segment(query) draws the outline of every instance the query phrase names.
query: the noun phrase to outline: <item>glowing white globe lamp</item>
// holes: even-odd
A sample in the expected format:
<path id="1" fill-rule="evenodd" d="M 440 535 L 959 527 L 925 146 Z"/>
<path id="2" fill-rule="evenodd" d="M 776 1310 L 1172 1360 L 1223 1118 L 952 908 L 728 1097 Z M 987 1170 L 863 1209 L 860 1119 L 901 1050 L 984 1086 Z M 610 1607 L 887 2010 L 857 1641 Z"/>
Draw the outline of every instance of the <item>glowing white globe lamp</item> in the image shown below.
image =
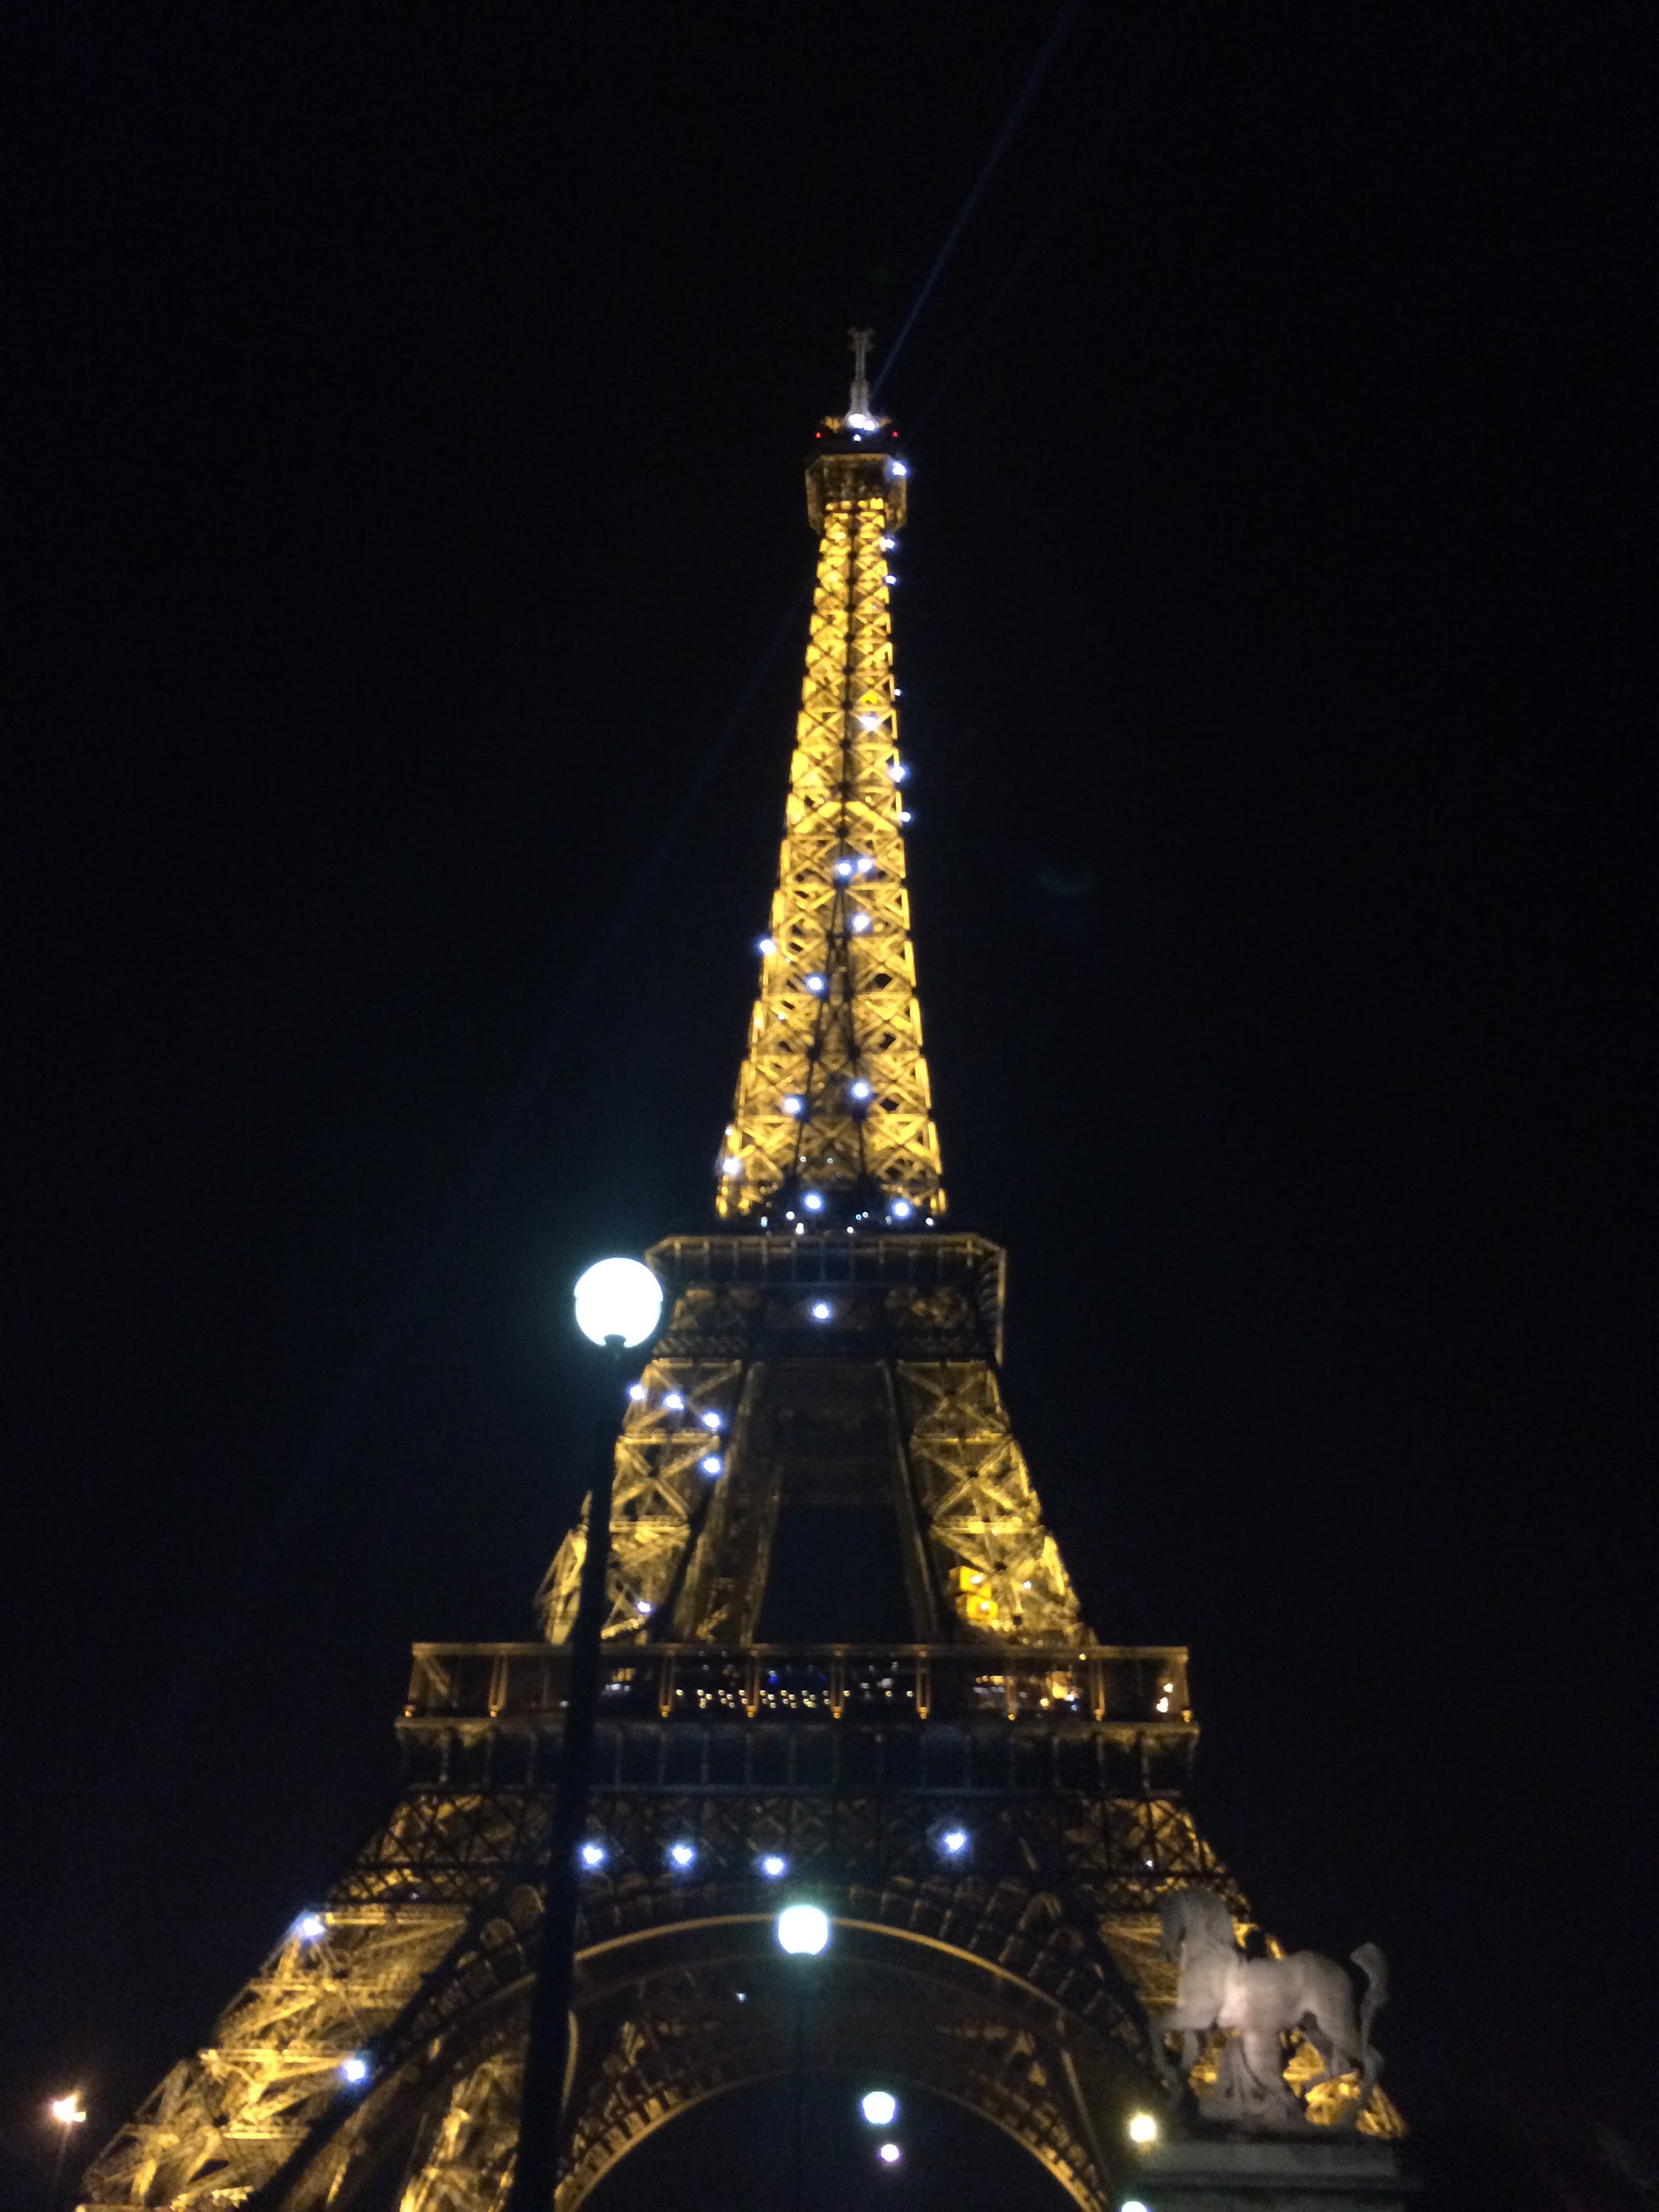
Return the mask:
<path id="1" fill-rule="evenodd" d="M 824 1950 L 830 1938 L 830 1923 L 827 1916 L 818 1906 L 798 1902 L 785 1907 L 779 1914 L 775 1925 L 776 1940 L 786 1953 L 796 1955 L 816 1956 Z"/>
<path id="2" fill-rule="evenodd" d="M 1127 2124 L 1127 2131 L 1130 2140 L 1137 2145 L 1147 2145 L 1156 2141 L 1160 2132 L 1158 2124 L 1154 2116 L 1146 2111 L 1138 2111 L 1131 2116 Z"/>
<path id="3" fill-rule="evenodd" d="M 582 1333 L 597 1345 L 618 1338 L 629 1348 L 639 1345 L 656 1332 L 664 1300 L 661 1285 L 651 1271 L 637 1260 L 614 1257 L 593 1264 L 579 1278 L 574 1291 L 576 1322 Z"/>
<path id="4" fill-rule="evenodd" d="M 860 2112 L 866 2123 L 874 2127 L 884 2128 L 890 2126 L 896 2118 L 898 2109 L 897 2100 L 889 2091 L 873 2090 L 865 2094 L 860 2100 Z"/>

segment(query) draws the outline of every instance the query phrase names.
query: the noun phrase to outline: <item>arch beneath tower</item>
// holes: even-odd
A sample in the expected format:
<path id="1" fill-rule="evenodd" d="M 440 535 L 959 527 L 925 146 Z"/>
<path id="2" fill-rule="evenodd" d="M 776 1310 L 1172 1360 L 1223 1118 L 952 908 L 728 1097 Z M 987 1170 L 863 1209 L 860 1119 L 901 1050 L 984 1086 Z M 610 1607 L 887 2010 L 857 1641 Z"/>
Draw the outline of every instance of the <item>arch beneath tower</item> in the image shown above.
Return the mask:
<path id="1" fill-rule="evenodd" d="M 914 2085 L 893 2084 L 867 2069 L 856 2075 L 809 2080 L 801 2102 L 805 2148 L 804 2199 L 811 2207 L 874 2206 L 898 2184 L 900 2201 L 916 2194 L 932 2206 L 951 2197 L 994 2212 L 1077 2212 L 1077 2201 L 1012 2136 L 961 2104 Z M 672 2205 L 694 2212 L 769 2212 L 791 2201 L 791 2152 L 799 2110 L 794 2083 L 781 2077 L 708 2100 L 635 2145 L 589 2193 L 580 2212 L 638 2212 L 638 2208 Z M 876 2085 L 893 2089 L 899 2108 L 891 2124 L 878 2129 L 862 2117 L 860 2100 Z M 877 2154 L 890 2140 L 901 2154 L 894 2171 Z"/>
<path id="2" fill-rule="evenodd" d="M 1148 2093 L 1147 2078 L 1130 2057 L 1122 2017 L 1101 2018 L 1093 1975 L 1077 1976 L 1076 2004 L 998 1958 L 1016 1932 L 1006 1924 L 994 1948 L 981 1948 L 1002 1917 L 965 1899 L 961 1942 L 834 1908 L 839 1901 L 817 1893 L 835 1920 L 831 1946 L 820 1960 L 786 1956 L 775 1941 L 775 1910 L 648 1928 L 586 1951 L 580 1962 L 581 2045 L 576 2071 L 568 2170 L 558 2199 L 559 2212 L 573 2212 L 623 2158 L 664 2126 L 718 2096 L 789 2075 L 799 2031 L 808 2074 L 855 2081 L 878 2077 L 896 2090 L 931 2090 L 996 2128 L 1037 2160 L 1085 2212 L 1109 2203 L 1110 2150 L 1131 2108 Z"/>
<path id="3" fill-rule="evenodd" d="M 619 1886 L 620 1894 L 589 1900 L 587 1937 L 576 1964 L 578 2042 L 571 2079 L 571 2132 L 556 2212 L 573 2212 L 630 2153 L 674 2120 L 724 2095 L 788 2076 L 799 2032 L 809 2075 L 931 2092 L 977 2116 L 1031 2155 L 1085 2212 L 1109 2205 L 1113 2159 L 1128 2112 L 1149 2093 L 1143 2018 L 1091 1926 L 1038 1886 L 964 1876 L 872 1890 L 823 1880 L 793 1893 L 757 1881 Z M 403 2142 L 400 2212 L 500 2212 L 518 2129 L 519 2073 L 530 1985 L 522 1966 L 456 2023 L 382 2109 L 382 2144 Z M 775 1915 L 788 1894 L 809 1894 L 832 1916 L 833 1942 L 820 1960 L 786 1956 L 775 1942 Z"/>

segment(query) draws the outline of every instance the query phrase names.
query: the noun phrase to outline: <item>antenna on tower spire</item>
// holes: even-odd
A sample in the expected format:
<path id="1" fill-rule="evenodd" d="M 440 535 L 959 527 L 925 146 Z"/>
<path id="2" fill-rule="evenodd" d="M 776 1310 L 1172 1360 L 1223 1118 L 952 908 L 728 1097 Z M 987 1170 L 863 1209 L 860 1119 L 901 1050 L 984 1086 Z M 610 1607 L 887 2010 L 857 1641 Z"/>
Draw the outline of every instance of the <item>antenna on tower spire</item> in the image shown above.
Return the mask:
<path id="1" fill-rule="evenodd" d="M 854 370 L 848 415 L 849 420 L 870 416 L 870 397 L 867 376 L 867 355 L 875 334 L 872 329 L 852 328 L 848 333 L 854 360 Z"/>

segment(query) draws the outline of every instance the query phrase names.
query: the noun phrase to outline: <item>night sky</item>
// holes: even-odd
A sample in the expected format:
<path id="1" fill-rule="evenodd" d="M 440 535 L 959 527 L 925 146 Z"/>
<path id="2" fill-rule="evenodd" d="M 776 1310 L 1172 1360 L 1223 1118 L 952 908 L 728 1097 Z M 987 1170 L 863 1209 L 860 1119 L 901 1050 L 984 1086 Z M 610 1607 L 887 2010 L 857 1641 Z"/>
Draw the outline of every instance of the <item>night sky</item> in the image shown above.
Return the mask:
<path id="1" fill-rule="evenodd" d="M 914 930 L 952 1218 L 1010 1244 L 1009 1401 L 1095 1632 L 1192 1646 L 1203 1826 L 1287 1943 L 1390 1955 L 1387 2085 L 1413 2120 L 1594 2152 L 1602 2126 L 1656 2158 L 1652 1715 L 1638 1619 L 1652 1619 L 1651 1172 L 1639 873 L 1652 722 L 1637 635 L 1652 585 L 1653 15 L 1619 6 L 1035 4 L 175 7 L 14 8 L 4 27 L 8 624 L 6 1832 L 0 2019 L 0 2190 L 34 2212 L 50 2160 L 40 2100 L 80 2081 L 99 2145 L 380 1817 L 410 1640 L 513 1637 L 579 1497 L 584 1380 L 565 1287 L 586 1261 L 704 1219 L 769 902 L 813 552 L 799 475 L 817 417 L 845 400 L 847 325 L 867 322 L 915 479 L 894 619 L 912 783 Z M 987 172 L 1035 62 L 1062 20 L 1060 43 Z"/>

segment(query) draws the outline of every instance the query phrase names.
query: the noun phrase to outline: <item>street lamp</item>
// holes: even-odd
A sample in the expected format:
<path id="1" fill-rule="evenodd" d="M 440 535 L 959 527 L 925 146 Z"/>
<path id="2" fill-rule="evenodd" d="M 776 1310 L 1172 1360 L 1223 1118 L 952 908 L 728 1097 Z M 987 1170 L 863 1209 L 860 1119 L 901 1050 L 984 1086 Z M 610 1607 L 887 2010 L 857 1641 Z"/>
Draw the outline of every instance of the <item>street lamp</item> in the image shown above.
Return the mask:
<path id="1" fill-rule="evenodd" d="M 49 2212 L 56 2212 L 68 2142 L 74 2129 L 85 2124 L 88 2116 L 76 2093 L 70 2093 L 51 2100 L 47 2107 L 49 2116 L 59 2130 L 58 2148 L 54 2163 Z"/>
<path id="2" fill-rule="evenodd" d="M 550 2212 L 556 2178 L 568 2060 L 578 1896 L 599 1680 L 601 1632 L 605 1612 L 615 1452 L 612 1399 L 607 1395 L 606 1411 L 596 1434 L 578 1607 L 570 1641 L 561 1764 L 551 1828 L 540 1943 L 532 1995 L 517 2155 L 506 2212 Z M 619 1381 L 623 1353 L 653 1336 L 660 1319 L 663 1290 L 654 1276 L 639 1261 L 613 1257 L 586 1268 L 574 1286 L 575 1320 L 582 1334 L 605 1351 L 610 1376 Z"/>
<path id="3" fill-rule="evenodd" d="M 663 1303 L 661 1285 L 650 1270 L 639 1261 L 626 1258 L 613 1258 L 593 1264 L 579 1279 L 573 1291 L 577 1327 L 596 1345 L 608 1346 L 618 1338 L 624 1348 L 635 1347 L 656 1333 Z"/>
<path id="4" fill-rule="evenodd" d="M 794 2059 L 795 2088 L 793 2142 L 793 2212 L 801 2212 L 804 2181 L 805 2130 L 805 2008 L 808 1993 L 807 1971 L 799 1966 L 794 1969 Z M 831 1924 L 826 1913 L 817 1905 L 799 1901 L 785 1906 L 779 1913 L 774 1927 L 777 1942 L 783 1952 L 802 1960 L 822 1955 L 830 1940 Z"/>
<path id="5" fill-rule="evenodd" d="M 898 2106 L 896 2099 L 888 2091 L 876 2090 L 866 2094 L 860 2101 L 860 2112 L 865 2122 L 872 2127 L 884 2128 L 890 2126 L 897 2117 Z"/>
<path id="6" fill-rule="evenodd" d="M 823 1911 L 814 1905 L 797 1903 L 785 1907 L 778 1915 L 775 1931 L 780 1947 L 790 1954 L 815 1956 L 825 1950 L 830 1937 L 830 1923 Z"/>

